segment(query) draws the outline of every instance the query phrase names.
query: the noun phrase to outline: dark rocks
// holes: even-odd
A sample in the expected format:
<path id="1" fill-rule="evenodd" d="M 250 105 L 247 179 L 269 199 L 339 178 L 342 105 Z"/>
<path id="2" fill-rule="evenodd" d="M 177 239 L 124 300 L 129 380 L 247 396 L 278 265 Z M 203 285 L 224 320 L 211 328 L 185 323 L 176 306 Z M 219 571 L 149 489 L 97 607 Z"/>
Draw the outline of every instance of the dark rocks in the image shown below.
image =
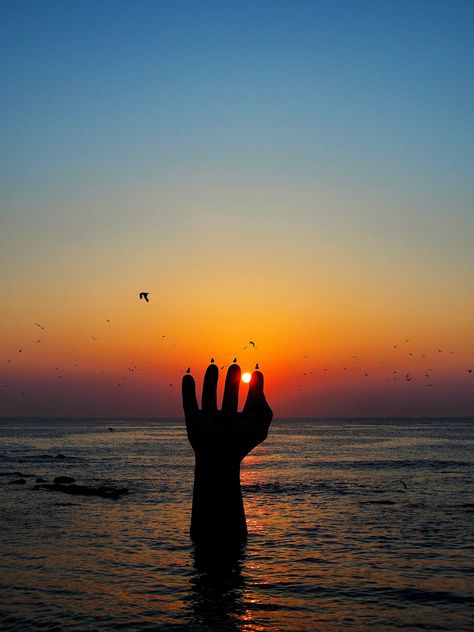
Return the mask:
<path id="1" fill-rule="evenodd" d="M 15 484 L 19 485 L 22 484 L 26 484 L 26 479 L 22 478 L 18 479 L 16 479 L 9 481 L 9 484 Z"/>
<path id="2" fill-rule="evenodd" d="M 35 480 L 36 483 L 46 483 L 47 481 L 47 480 L 40 477 L 37 477 Z"/>
<path id="3" fill-rule="evenodd" d="M 53 458 L 57 459 L 62 460 L 66 458 L 64 454 L 60 453 L 58 454 Z"/>
<path id="4" fill-rule="evenodd" d="M 58 476 L 53 479 L 54 484 L 66 484 L 73 483 L 75 482 L 75 478 L 67 476 Z M 40 481 L 43 482 L 47 482 L 45 481 Z"/>
<path id="5" fill-rule="evenodd" d="M 117 499 L 121 496 L 128 493 L 128 488 L 118 488 L 111 486 L 100 486 L 96 487 L 72 483 L 68 484 L 55 483 L 51 484 L 42 484 L 33 486 L 36 489 L 43 489 L 51 491 L 56 491 L 74 495 L 96 496 L 111 499 Z"/>

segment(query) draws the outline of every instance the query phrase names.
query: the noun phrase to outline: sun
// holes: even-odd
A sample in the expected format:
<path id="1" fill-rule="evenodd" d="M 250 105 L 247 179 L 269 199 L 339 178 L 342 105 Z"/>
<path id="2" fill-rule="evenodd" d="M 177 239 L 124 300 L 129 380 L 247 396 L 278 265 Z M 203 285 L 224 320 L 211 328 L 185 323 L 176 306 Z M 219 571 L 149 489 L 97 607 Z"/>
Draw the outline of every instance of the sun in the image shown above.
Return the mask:
<path id="1" fill-rule="evenodd" d="M 251 379 L 251 374 L 247 372 L 242 374 L 242 381 L 246 383 L 249 383 Z"/>

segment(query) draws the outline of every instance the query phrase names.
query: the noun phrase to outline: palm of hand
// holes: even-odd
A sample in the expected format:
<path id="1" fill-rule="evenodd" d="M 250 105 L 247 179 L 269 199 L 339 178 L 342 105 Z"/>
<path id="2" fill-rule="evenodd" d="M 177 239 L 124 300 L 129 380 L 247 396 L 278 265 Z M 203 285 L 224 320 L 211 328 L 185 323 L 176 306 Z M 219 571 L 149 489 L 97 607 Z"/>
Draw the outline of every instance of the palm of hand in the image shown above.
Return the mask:
<path id="1" fill-rule="evenodd" d="M 240 461 L 254 448 L 266 438 L 268 433 L 268 425 L 257 422 L 253 416 L 243 413 L 238 413 L 232 416 L 223 414 L 219 410 L 214 416 L 199 410 L 197 415 L 188 422 L 188 437 L 196 455 L 214 459 L 236 459 Z"/>

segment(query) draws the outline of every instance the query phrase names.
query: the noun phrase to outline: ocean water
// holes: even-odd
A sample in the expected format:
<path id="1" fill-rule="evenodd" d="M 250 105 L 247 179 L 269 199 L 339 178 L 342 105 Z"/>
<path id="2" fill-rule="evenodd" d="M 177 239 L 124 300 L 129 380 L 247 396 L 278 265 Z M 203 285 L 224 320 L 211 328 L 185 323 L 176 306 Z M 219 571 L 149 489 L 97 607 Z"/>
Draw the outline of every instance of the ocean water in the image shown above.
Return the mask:
<path id="1" fill-rule="evenodd" d="M 93 631 L 97 630 L 220 631 L 427 630 L 472 631 L 473 627 L 474 509 L 473 470 L 474 420 L 275 420 L 267 440 L 246 458 L 242 468 L 242 482 L 249 532 L 248 543 L 238 559 L 211 564 L 196 555 L 188 535 L 193 477 L 193 455 L 182 422 L 173 420 L 0 420 L 0 630 Z M 18 473 L 50 479 L 61 474 L 75 477 L 78 483 L 126 486 L 131 492 L 117 500 L 76 496 L 33 488 L 34 477 L 22 485 L 11 484 Z"/>

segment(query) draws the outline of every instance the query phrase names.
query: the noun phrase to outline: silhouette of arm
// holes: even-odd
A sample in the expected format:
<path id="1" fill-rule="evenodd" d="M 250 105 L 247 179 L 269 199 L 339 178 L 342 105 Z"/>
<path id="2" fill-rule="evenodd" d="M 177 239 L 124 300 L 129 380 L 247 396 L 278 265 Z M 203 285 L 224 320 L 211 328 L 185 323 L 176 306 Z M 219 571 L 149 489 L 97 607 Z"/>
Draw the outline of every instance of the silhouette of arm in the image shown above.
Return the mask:
<path id="1" fill-rule="evenodd" d="M 195 542 L 238 542 L 245 539 L 247 530 L 240 484 L 240 463 L 249 452 L 266 438 L 273 414 L 265 399 L 263 373 L 254 370 L 249 386 L 248 396 L 242 412 L 237 412 L 241 370 L 237 364 L 230 365 L 227 373 L 221 411 L 217 409 L 217 393 L 218 371 L 216 364 L 210 364 L 206 371 L 202 395 L 202 409 L 198 408 L 194 378 L 188 374 L 183 377 L 182 388 L 184 410 L 188 437 L 195 454 L 195 470 L 191 524 L 191 535 Z"/>

